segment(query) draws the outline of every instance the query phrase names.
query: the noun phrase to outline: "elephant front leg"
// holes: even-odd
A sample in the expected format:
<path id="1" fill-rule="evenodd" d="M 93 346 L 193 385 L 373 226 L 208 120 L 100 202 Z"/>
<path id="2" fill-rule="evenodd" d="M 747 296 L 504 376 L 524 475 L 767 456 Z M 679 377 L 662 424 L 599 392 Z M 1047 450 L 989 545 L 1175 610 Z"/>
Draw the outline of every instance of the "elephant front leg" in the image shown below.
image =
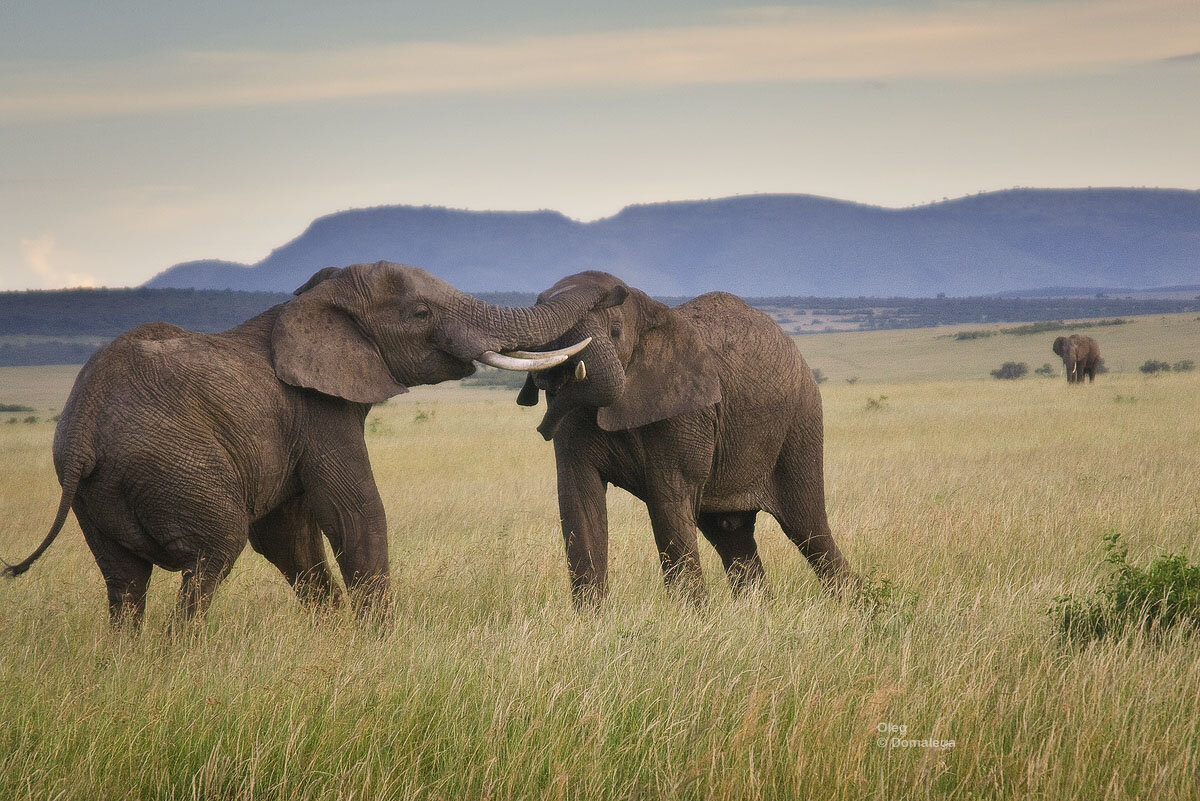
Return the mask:
<path id="1" fill-rule="evenodd" d="M 596 469 L 592 466 L 575 463 L 568 454 L 558 453 L 557 460 L 559 508 L 573 603 L 579 610 L 598 607 L 607 594 L 608 529 L 606 503 L 606 484 Z"/>
<path id="2" fill-rule="evenodd" d="M 704 585 L 697 540 L 695 504 L 673 498 L 648 500 L 648 508 L 665 584 L 668 590 L 675 592 L 694 604 L 706 600 L 707 593 Z"/>
<path id="3" fill-rule="evenodd" d="M 347 454 L 345 449 L 329 454 L 302 470 L 302 479 L 308 503 L 317 522 L 330 541 L 352 604 L 361 617 L 376 613 L 386 616 L 388 609 L 389 574 L 386 518 L 382 502 L 371 472 L 363 443 L 361 453 Z"/>

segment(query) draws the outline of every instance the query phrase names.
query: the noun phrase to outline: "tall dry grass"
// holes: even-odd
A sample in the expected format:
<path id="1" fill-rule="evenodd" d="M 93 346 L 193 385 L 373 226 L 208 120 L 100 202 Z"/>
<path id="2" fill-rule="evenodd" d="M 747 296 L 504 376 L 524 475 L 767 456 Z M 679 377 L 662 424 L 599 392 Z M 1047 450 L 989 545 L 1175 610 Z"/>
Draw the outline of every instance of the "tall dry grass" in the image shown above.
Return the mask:
<path id="1" fill-rule="evenodd" d="M 811 572 L 772 521 L 760 515 L 758 531 L 772 597 L 733 601 L 708 546 L 703 559 L 712 600 L 695 610 L 664 594 L 644 507 L 621 491 L 610 490 L 613 593 L 601 614 L 576 616 L 569 604 L 556 512 L 551 450 L 533 431 L 539 412 L 515 407 L 512 392 L 434 388 L 415 392 L 372 412 L 367 439 L 389 515 L 397 614 L 383 632 L 361 627 L 340 613 L 308 614 L 266 561 L 248 551 L 221 590 L 205 625 L 173 639 L 162 631 L 179 578 L 155 574 L 146 632 L 139 637 L 108 632 L 100 577 L 74 523 L 28 575 L 0 586 L 0 798 L 359 799 L 390 798 L 1183 798 L 1200 796 L 1200 650 L 1186 632 L 1154 644 L 1136 637 L 1075 648 L 1059 641 L 1045 612 L 1053 597 L 1096 587 L 1104 532 L 1123 531 L 1135 562 L 1172 549 L 1200 558 L 1197 458 L 1200 448 L 1200 375 L 1107 376 L 1088 388 L 1042 379 L 826 387 L 827 493 L 834 532 L 856 568 L 894 581 L 898 598 L 875 612 L 824 598 Z M 58 497 L 49 457 L 50 423 L 0 425 L 0 556 L 23 557 L 44 534 Z"/>

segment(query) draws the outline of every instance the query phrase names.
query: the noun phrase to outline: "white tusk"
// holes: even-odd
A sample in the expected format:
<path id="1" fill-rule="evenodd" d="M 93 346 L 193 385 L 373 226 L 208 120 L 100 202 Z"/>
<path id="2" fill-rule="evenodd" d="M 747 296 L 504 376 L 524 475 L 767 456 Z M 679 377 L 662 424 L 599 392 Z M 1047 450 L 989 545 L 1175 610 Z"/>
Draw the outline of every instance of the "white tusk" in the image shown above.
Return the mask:
<path id="1" fill-rule="evenodd" d="M 587 375 L 585 363 L 582 360 L 577 363 L 574 373 L 574 377 L 577 381 L 581 381 L 585 380 Z"/>
<path id="2" fill-rule="evenodd" d="M 517 371 L 536 371 L 548 369 L 558 366 L 588 345 L 592 341 L 590 337 L 565 349 L 553 351 L 539 352 L 512 352 L 508 354 L 503 354 L 492 351 L 485 351 L 476 360 L 488 365 L 502 369 Z"/>

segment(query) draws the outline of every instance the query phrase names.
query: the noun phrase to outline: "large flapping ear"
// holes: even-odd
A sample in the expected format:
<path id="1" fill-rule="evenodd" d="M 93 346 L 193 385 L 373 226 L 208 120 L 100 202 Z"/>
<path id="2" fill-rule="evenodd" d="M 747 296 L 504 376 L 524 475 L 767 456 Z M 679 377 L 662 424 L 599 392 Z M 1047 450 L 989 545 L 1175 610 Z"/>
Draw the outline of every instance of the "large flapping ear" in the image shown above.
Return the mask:
<path id="1" fill-rule="evenodd" d="M 522 387 L 517 396 L 516 401 L 518 405 L 526 407 L 532 407 L 537 405 L 539 400 L 539 391 L 534 381 L 532 374 L 528 374 Z"/>
<path id="2" fill-rule="evenodd" d="M 1063 348 L 1066 338 L 1061 336 L 1055 339 L 1052 346 L 1053 353 L 1061 357 L 1063 354 Z"/>
<path id="3" fill-rule="evenodd" d="M 601 428 L 608 431 L 626 430 L 700 410 L 718 403 L 722 398 L 716 358 L 700 337 L 694 325 L 669 308 L 648 309 L 650 318 L 640 334 L 625 372 L 625 389 L 615 402 L 598 410 L 597 421 Z"/>
<path id="4" fill-rule="evenodd" d="M 285 304 L 272 329 L 271 340 L 274 366 L 277 377 L 284 382 L 361 403 L 377 403 L 408 390 L 391 375 L 375 343 L 366 335 L 349 310 L 349 276 L 342 272 L 328 273 L 339 268 L 327 268 L 317 273 L 304 287 L 297 290 L 299 296 Z"/>

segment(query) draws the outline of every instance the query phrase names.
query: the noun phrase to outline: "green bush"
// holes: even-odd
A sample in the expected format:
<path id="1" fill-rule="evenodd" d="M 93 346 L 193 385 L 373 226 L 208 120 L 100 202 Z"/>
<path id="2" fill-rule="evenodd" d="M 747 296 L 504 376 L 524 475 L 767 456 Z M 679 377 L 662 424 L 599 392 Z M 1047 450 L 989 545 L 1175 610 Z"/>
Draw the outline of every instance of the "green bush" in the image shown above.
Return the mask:
<path id="1" fill-rule="evenodd" d="M 36 411 L 31 407 L 18 404 L 0 404 L 0 412 L 31 412 Z"/>
<path id="2" fill-rule="evenodd" d="M 970 330 L 957 332 L 953 338 L 960 341 L 967 340 L 971 340 L 990 337 L 995 335 L 996 331 L 986 330 Z"/>
<path id="3" fill-rule="evenodd" d="M 811 372 L 816 383 L 821 384 L 825 382 L 827 378 L 819 368 L 813 368 Z"/>
<path id="4" fill-rule="evenodd" d="M 1181 624 L 1200 625 L 1200 566 L 1192 564 L 1181 554 L 1163 554 L 1146 569 L 1130 564 L 1127 559 L 1127 546 L 1121 542 L 1120 534 L 1114 531 L 1104 537 L 1105 562 L 1113 570 L 1092 599 L 1081 600 L 1068 596 L 1056 597 L 1049 611 L 1062 637 L 1084 643 L 1137 630 L 1158 633 Z"/>
<path id="5" fill-rule="evenodd" d="M 1172 364 L 1172 370 L 1176 372 L 1190 372 L 1195 370 L 1195 364 L 1193 360 L 1182 360 Z"/>
<path id="6" fill-rule="evenodd" d="M 1057 374 L 1054 368 L 1050 363 L 1044 363 L 1044 365 L 1034 370 L 1034 374 L 1046 377 L 1053 377 Z"/>
<path id="7" fill-rule="evenodd" d="M 991 371 L 991 375 L 995 378 L 1000 379 L 1018 379 L 1024 376 L 1028 371 L 1028 366 L 1026 363 L 1006 362 L 998 369 Z"/>
<path id="8" fill-rule="evenodd" d="M 1154 374 L 1160 372 L 1167 372 L 1171 370 L 1171 365 L 1167 362 L 1155 360 L 1148 360 L 1140 366 L 1139 370 L 1145 374 Z"/>

